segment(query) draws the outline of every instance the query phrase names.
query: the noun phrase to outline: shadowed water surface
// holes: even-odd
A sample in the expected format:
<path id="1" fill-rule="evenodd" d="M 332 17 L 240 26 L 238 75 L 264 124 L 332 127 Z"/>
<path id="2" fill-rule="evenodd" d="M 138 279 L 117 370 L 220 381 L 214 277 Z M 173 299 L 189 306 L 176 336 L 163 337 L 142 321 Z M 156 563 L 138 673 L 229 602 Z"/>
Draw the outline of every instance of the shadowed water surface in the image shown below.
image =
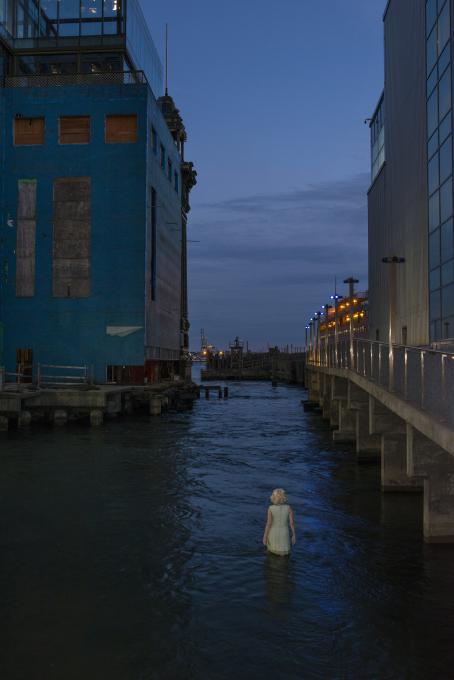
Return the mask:
<path id="1" fill-rule="evenodd" d="M 454 550 L 448 546 L 425 546 L 421 537 L 422 497 L 380 494 L 378 467 L 357 465 L 351 450 L 332 446 L 330 433 L 317 415 L 302 413 L 300 389 L 246 383 L 232 384 L 230 401 L 199 401 L 192 413 L 111 422 L 96 430 L 83 427 L 6 434 L 0 441 L 0 602 L 1 606 L 0 677 L 6 680 L 219 680 L 224 678 L 284 680 L 453 678 L 454 656 Z M 269 494 L 278 485 L 287 489 L 297 517 L 298 543 L 290 560 L 265 555 L 261 542 Z"/>

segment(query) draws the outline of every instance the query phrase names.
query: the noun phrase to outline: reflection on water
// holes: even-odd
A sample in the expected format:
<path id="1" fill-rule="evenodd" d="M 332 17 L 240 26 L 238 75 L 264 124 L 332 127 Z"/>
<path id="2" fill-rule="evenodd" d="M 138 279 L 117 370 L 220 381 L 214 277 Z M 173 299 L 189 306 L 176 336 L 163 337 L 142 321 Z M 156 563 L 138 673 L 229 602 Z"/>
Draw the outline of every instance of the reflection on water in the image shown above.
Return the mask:
<path id="1" fill-rule="evenodd" d="M 74 426 L 64 430 L 43 429 L 27 434 L 11 432 L 1 438 L 0 481 L 0 677 L 11 680 L 214 680 L 228 678 L 273 680 L 404 679 L 451 678 L 454 659 L 454 616 L 451 597 L 454 590 L 454 548 L 425 545 L 422 541 L 421 496 L 380 494 L 378 467 L 357 465 L 352 451 L 331 445 L 331 435 L 317 415 L 302 413 L 299 389 L 244 383 L 230 385 L 231 399 L 197 402 L 194 412 L 108 422 L 97 430 Z M 266 554 L 261 543 L 271 489 L 285 487 L 296 515 L 298 540 L 290 558 Z"/>
<path id="2" fill-rule="evenodd" d="M 280 610 L 290 606 L 292 602 L 292 597 L 294 590 L 294 576 L 293 563 L 291 557 L 285 556 L 278 556 L 267 552 L 264 562 L 264 574 L 266 590 L 266 595 L 273 612 L 277 615 Z"/>

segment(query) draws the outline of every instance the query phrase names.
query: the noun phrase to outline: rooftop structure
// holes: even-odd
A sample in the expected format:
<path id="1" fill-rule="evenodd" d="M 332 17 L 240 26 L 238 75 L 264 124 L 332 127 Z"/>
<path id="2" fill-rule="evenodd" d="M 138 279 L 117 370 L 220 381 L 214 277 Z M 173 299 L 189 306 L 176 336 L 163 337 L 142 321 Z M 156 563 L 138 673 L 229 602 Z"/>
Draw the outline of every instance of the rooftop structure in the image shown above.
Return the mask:
<path id="1" fill-rule="evenodd" d="M 64 75 L 114 73 L 143 71 L 156 98 L 163 94 L 163 72 L 162 65 L 145 20 L 138 0 L 0 0 L 0 40 L 3 51 L 2 69 L 4 76 Z"/>

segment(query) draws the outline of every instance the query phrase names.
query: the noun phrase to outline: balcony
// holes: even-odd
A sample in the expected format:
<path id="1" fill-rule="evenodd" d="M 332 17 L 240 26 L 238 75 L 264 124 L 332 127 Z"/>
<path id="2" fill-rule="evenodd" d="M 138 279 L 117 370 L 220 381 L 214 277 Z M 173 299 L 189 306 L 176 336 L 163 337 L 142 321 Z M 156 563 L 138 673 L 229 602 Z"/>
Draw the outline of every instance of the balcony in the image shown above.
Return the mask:
<path id="1" fill-rule="evenodd" d="M 76 85 L 127 85 L 148 84 L 144 71 L 124 71 L 122 72 L 84 73 L 70 74 L 23 75 L 11 76 L 6 76 L 0 80 L 0 86 L 4 88 L 35 88 L 62 87 Z"/>

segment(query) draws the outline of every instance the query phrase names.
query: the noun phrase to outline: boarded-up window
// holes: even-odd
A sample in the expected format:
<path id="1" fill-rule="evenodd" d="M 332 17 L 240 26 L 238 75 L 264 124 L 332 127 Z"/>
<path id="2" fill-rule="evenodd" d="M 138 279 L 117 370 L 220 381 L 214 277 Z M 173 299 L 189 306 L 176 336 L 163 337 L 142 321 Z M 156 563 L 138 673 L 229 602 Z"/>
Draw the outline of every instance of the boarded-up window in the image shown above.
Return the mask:
<path id="1" fill-rule="evenodd" d="M 88 144 L 90 141 L 90 116 L 66 116 L 64 117 L 60 117 L 59 124 L 59 140 L 60 144 Z"/>
<path id="2" fill-rule="evenodd" d="M 36 237 L 36 210 L 37 180 L 19 180 L 18 188 L 17 224 L 16 247 L 16 297 L 32 297 L 35 292 L 35 259 Z"/>
<path id="3" fill-rule="evenodd" d="M 43 117 L 38 117 L 34 118 L 14 118 L 14 145 L 40 145 L 44 144 L 44 132 L 45 122 Z"/>
<path id="4" fill-rule="evenodd" d="M 53 297 L 69 297 L 73 298 L 86 297 L 90 295 L 91 232 L 91 183 L 90 178 L 61 178 L 54 181 L 54 223 L 53 246 Z"/>
<path id="5" fill-rule="evenodd" d="M 108 115 L 106 118 L 106 143 L 133 143 L 137 141 L 137 115 Z"/>

